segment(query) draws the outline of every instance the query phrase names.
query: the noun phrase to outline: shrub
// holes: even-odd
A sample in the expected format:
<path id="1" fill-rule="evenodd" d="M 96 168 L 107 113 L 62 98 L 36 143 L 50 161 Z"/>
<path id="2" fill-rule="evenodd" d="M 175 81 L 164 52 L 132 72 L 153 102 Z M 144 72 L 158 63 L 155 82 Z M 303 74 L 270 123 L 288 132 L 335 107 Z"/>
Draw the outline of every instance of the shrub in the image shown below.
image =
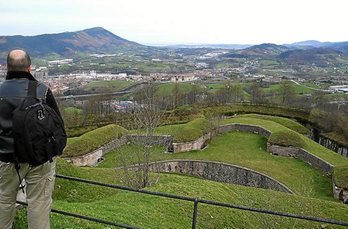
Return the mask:
<path id="1" fill-rule="evenodd" d="M 127 130 L 117 125 L 112 124 L 94 130 L 86 133 L 75 139 L 69 144 L 68 144 L 63 153 L 63 157 L 69 157 L 83 155 L 91 152 L 97 149 L 106 144 L 114 139 L 119 138 L 125 134 Z"/>
<path id="2" fill-rule="evenodd" d="M 296 147 L 300 148 L 304 148 L 306 145 L 306 144 L 299 134 L 295 132 L 291 131 L 281 130 L 272 133 L 268 140 L 269 143 L 273 144 L 287 147 L 288 146 Z"/>

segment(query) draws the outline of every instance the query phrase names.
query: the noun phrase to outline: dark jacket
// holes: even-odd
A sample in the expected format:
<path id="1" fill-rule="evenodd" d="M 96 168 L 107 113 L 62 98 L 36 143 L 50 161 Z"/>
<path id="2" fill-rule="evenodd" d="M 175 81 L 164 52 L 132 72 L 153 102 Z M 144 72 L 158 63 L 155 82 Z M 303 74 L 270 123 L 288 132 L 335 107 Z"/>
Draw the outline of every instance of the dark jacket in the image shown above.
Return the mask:
<path id="1" fill-rule="evenodd" d="M 36 80 L 30 73 L 26 72 L 8 72 L 5 81 L 0 84 L 0 161 L 7 162 L 14 162 L 14 142 L 12 130 L 12 113 L 15 108 L 20 105 L 20 104 L 27 95 L 28 85 L 29 80 Z M 60 117 L 60 113 L 57 104 L 51 91 L 47 86 L 39 82 L 37 89 L 37 97 L 41 99 L 46 102 L 46 104 L 53 108 L 57 113 Z"/>

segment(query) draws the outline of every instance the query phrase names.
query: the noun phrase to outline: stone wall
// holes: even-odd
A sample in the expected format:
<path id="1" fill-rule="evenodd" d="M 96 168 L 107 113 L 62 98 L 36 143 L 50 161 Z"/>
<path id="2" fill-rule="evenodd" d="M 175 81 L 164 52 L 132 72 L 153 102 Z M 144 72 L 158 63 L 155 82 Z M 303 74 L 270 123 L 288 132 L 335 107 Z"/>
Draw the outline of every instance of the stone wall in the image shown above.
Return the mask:
<path id="1" fill-rule="evenodd" d="M 264 137 L 269 138 L 269 137 L 271 134 L 272 133 L 268 130 L 258 126 L 247 125 L 245 124 L 241 124 L 235 123 L 237 124 L 232 124 L 224 125 L 220 126 L 217 128 L 219 133 L 224 133 L 232 131 L 240 131 L 250 133 L 258 134 Z"/>
<path id="2" fill-rule="evenodd" d="M 297 154 L 296 157 L 306 162 L 312 166 L 318 169 L 323 172 L 327 173 L 328 174 L 332 174 L 333 170 L 333 165 L 318 157 L 314 155 L 303 149 L 299 149 Z"/>
<path id="3" fill-rule="evenodd" d="M 268 176 L 264 174 L 254 171 L 250 169 L 234 165 L 227 164 L 219 162 L 202 161 L 192 160 L 175 160 L 171 161 L 164 161 L 151 164 L 149 168 L 153 171 L 181 173 L 200 177 L 206 179 L 220 182 L 229 183 L 260 188 L 268 189 L 290 193 L 293 193 L 290 189 L 283 184 Z"/>
<path id="4" fill-rule="evenodd" d="M 129 134 L 131 135 L 127 135 L 127 140 L 130 142 L 138 144 L 143 144 L 148 143 L 151 145 L 161 145 L 169 147 L 172 143 L 173 141 L 173 137 L 170 135 L 151 135 L 151 136 L 136 134 Z"/>
<path id="5" fill-rule="evenodd" d="M 121 146 L 127 143 L 127 137 L 125 136 L 120 137 L 122 138 L 116 139 L 115 139 L 98 149 L 90 153 L 83 155 L 75 157 L 69 158 L 68 160 L 77 166 L 94 166 L 101 160 L 104 155 L 112 150 Z"/>
<path id="6" fill-rule="evenodd" d="M 348 190 L 346 190 L 335 185 L 334 181 L 333 183 L 333 192 L 334 198 L 339 200 L 346 204 L 348 204 Z"/>
<path id="7" fill-rule="evenodd" d="M 273 155 L 288 156 L 297 158 L 309 164 L 315 168 L 323 172 L 328 174 L 332 174 L 333 170 L 333 165 L 332 165 L 324 160 L 314 155 L 303 149 L 301 149 L 293 147 L 286 147 L 267 143 L 267 151 L 273 154 Z"/>
<path id="8" fill-rule="evenodd" d="M 195 141 L 182 143 L 172 143 L 172 152 L 176 153 L 179 152 L 185 152 L 195 150 L 200 150 L 205 147 L 206 143 L 210 136 L 210 134 L 207 134 L 199 138 Z"/>
<path id="9" fill-rule="evenodd" d="M 268 143 L 267 144 L 267 151 L 273 154 L 274 155 L 284 156 L 295 157 L 298 153 L 298 148 L 292 147 L 286 147 L 272 144 Z"/>

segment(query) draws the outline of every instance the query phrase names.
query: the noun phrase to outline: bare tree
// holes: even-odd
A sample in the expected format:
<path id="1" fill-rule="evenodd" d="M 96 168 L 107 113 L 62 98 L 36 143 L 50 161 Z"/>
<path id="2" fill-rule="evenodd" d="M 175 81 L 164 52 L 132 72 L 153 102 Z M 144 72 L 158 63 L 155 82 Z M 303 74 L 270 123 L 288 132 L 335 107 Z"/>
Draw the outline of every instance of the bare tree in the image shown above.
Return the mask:
<path id="1" fill-rule="evenodd" d="M 209 136 L 208 143 L 210 143 L 212 141 L 213 137 L 217 135 L 219 132 L 218 133 L 218 128 L 220 125 L 223 118 L 223 115 L 218 113 L 216 113 L 208 115 L 207 119 L 208 121 L 208 130 Z"/>
<path id="2" fill-rule="evenodd" d="M 157 160 L 153 157 L 155 146 L 166 144 L 163 138 L 154 136 L 155 128 L 160 125 L 164 113 L 161 108 L 161 97 L 156 96 L 156 86 L 151 82 L 143 88 L 140 94 L 139 99 L 135 104 L 132 111 L 132 119 L 133 129 L 139 130 L 139 133 L 131 138 L 131 143 L 135 145 L 135 149 L 125 155 L 120 155 L 120 159 L 123 165 L 123 169 L 125 177 L 125 182 L 130 186 L 137 188 L 145 188 L 158 180 L 158 176 L 154 176 L 154 180 L 150 178 L 150 164 Z"/>
<path id="3" fill-rule="evenodd" d="M 294 104 L 296 100 L 296 94 L 294 86 L 292 82 L 288 81 L 283 81 L 280 85 L 280 91 L 282 100 L 282 104 L 287 106 L 291 105 L 295 105 Z"/>
<path id="4" fill-rule="evenodd" d="M 253 82 L 249 89 L 251 97 L 251 103 L 254 104 L 262 104 L 266 102 L 266 100 L 263 91 L 262 91 L 260 86 L 257 82 Z"/>

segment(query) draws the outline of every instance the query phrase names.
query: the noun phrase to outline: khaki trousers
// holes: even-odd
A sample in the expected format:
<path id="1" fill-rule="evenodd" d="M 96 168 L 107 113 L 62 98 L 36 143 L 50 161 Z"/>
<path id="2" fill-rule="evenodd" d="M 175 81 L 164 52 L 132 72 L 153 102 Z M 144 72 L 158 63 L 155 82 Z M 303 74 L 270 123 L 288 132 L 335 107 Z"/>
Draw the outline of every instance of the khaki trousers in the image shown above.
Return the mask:
<path id="1" fill-rule="evenodd" d="M 55 173 L 56 159 L 54 158 L 52 163 L 48 162 L 38 166 L 33 167 L 26 163 L 20 163 L 20 177 L 25 180 L 26 199 L 28 204 L 27 211 L 28 225 L 29 229 L 50 229 L 49 216 L 51 210 L 52 194 L 54 187 Z M 0 229 L 11 229 L 16 212 L 15 204 L 20 182 L 16 171 L 14 163 L 6 163 L 0 161 Z"/>

